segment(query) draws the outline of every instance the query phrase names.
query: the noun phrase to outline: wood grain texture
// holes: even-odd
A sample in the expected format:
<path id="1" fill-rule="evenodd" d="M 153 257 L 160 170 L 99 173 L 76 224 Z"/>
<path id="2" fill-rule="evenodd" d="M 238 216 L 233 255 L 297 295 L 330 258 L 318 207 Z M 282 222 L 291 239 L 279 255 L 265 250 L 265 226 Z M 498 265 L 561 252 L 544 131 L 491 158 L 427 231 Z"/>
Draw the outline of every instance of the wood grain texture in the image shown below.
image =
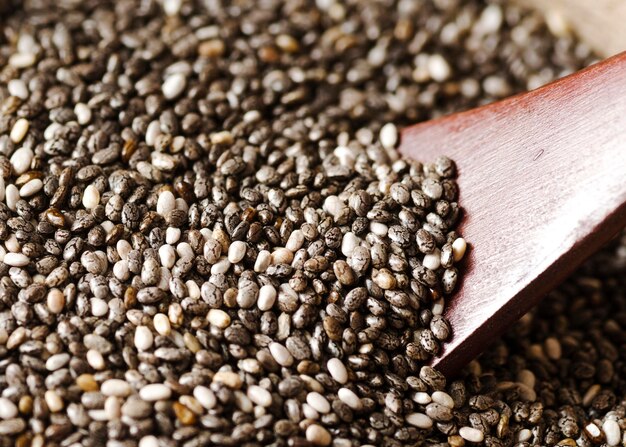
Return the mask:
<path id="1" fill-rule="evenodd" d="M 518 3 L 536 9 L 544 15 L 549 21 L 551 17 L 561 17 L 577 35 L 600 55 L 607 57 L 626 50 L 626 0 L 514 0 Z"/>
<path id="2" fill-rule="evenodd" d="M 456 160 L 459 170 L 460 204 L 465 212 L 459 229 L 471 247 L 464 261 L 461 287 L 448 304 L 446 312 L 453 329 L 453 338 L 433 365 L 449 376 L 487 347 L 490 342 L 526 312 L 591 254 L 626 225 L 626 52 L 542 88 L 473 110 L 407 128 L 402 133 L 400 150 L 404 155 L 430 161 L 442 153 Z"/>

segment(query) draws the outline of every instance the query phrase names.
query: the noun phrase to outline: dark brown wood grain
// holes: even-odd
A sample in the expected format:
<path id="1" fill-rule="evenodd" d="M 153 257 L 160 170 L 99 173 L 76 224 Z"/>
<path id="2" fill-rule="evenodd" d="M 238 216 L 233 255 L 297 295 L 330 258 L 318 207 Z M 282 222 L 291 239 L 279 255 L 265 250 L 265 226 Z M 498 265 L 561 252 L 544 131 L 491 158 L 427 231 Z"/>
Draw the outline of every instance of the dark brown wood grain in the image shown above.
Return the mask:
<path id="1" fill-rule="evenodd" d="M 509 327 L 604 243 L 626 225 L 626 52 L 542 88 L 473 110 L 407 128 L 403 131 L 399 150 L 407 156 L 430 161 L 442 153 L 456 160 L 459 170 L 460 203 L 464 210 L 460 231 L 471 246 L 462 265 L 463 279 L 460 288 L 447 305 L 446 314 L 452 325 L 453 337 L 433 365 L 451 377 L 465 364 L 486 348 L 495 337 Z"/>

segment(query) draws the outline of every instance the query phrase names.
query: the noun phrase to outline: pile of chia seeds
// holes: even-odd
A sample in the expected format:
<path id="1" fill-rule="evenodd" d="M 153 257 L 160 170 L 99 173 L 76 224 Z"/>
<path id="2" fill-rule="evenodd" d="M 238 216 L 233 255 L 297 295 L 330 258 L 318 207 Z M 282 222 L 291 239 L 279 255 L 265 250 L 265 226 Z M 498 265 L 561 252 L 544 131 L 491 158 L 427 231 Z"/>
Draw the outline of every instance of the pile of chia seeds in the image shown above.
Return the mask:
<path id="1" fill-rule="evenodd" d="M 550 30 L 538 16 L 500 1 L 300 1 L 74 0 L 9 2 L 0 3 L 0 302 L 0 446 L 39 447 L 354 446 L 619 445 L 626 428 L 624 390 L 626 240 L 615 241 L 450 383 L 427 363 L 454 332 L 442 314 L 462 275 L 462 259 L 468 245 L 455 228 L 460 216 L 455 162 L 445 157 L 421 162 L 400 158 L 395 150 L 402 126 L 489 102 L 539 85 L 589 64 L 594 56 L 563 29 Z"/>

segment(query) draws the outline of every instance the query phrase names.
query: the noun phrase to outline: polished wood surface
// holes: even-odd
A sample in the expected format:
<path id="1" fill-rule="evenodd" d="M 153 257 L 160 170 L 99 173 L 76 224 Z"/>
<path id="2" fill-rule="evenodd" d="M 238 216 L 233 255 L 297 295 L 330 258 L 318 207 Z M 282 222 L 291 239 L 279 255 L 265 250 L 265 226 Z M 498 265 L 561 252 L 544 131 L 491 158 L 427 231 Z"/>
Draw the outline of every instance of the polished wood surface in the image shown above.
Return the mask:
<path id="1" fill-rule="evenodd" d="M 486 348 L 493 339 L 525 313 L 590 255 L 626 225 L 626 52 L 542 88 L 473 110 L 407 128 L 402 133 L 400 150 L 404 155 L 421 160 L 432 160 L 442 153 L 456 160 L 459 170 L 460 204 L 465 211 L 459 230 L 470 246 L 462 267 L 462 285 L 447 304 L 446 314 L 452 324 L 453 336 L 433 365 L 451 377 L 466 363 Z"/>

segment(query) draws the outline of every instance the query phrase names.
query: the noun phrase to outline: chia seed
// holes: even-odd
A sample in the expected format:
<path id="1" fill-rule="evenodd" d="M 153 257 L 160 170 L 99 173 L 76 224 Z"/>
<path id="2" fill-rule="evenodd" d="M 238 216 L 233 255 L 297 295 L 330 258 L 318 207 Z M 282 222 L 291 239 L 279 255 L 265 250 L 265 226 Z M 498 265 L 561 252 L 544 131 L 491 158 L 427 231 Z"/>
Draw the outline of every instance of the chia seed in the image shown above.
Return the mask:
<path id="1" fill-rule="evenodd" d="M 454 333 L 443 311 L 462 278 L 467 243 L 455 229 L 461 215 L 454 161 L 444 157 L 423 162 L 400 159 L 395 150 L 404 126 L 447 113 L 470 108 L 547 82 L 592 62 L 591 53 L 571 36 L 552 36 L 540 18 L 520 8 L 494 0 L 486 2 L 326 1 L 207 3 L 178 0 L 119 2 L 61 2 L 57 8 L 31 1 L 3 13 L 3 37 L 0 42 L 0 314 L 0 446 L 27 445 L 197 446 L 206 445 L 453 445 L 617 445 L 622 441 L 626 410 L 623 400 L 623 342 L 624 239 L 614 242 L 449 384 L 442 375 L 425 365 Z"/>

